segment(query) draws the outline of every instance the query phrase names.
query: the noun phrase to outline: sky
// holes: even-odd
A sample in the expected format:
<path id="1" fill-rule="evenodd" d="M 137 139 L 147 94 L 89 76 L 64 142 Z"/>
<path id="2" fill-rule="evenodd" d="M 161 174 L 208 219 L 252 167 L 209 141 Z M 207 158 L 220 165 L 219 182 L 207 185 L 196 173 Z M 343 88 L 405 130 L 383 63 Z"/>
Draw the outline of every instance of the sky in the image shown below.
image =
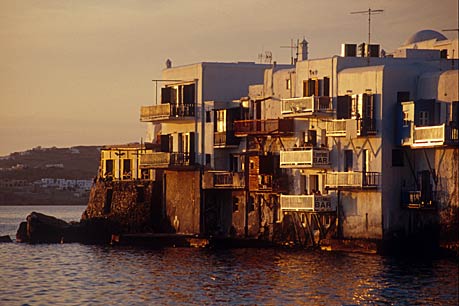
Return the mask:
<path id="1" fill-rule="evenodd" d="M 229 62 L 246 61 L 259 62 L 258 54 L 271 50 L 275 62 L 290 63 L 290 49 L 280 47 L 290 45 L 291 39 L 306 39 L 309 43 L 309 58 L 320 58 L 339 55 L 341 43 L 358 43 L 366 41 L 368 28 L 367 15 L 351 15 L 350 12 L 371 9 L 383 9 L 383 13 L 372 17 L 372 42 L 379 43 L 383 49 L 389 52 L 401 45 L 410 36 L 419 30 L 432 29 L 439 31 L 458 27 L 458 0 L 331 0 L 325 1 L 313 0 L 94 0 L 0 0 L 0 156 L 37 147 L 118 144 L 141 141 L 147 127 L 139 121 L 140 106 L 154 104 L 155 89 L 152 80 L 160 78 L 167 59 L 175 66 L 205 61 Z M 448 38 L 454 38 L 455 32 L 442 32 Z"/>

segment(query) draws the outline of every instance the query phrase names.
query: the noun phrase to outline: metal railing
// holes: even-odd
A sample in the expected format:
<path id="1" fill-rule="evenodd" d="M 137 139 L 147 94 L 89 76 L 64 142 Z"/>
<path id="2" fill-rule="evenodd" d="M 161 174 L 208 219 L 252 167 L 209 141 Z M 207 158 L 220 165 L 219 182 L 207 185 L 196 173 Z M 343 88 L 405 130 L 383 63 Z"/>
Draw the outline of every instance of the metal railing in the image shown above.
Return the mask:
<path id="1" fill-rule="evenodd" d="M 214 132 L 214 147 L 222 147 L 238 145 L 239 144 L 239 140 L 234 136 L 234 132 L 224 131 L 226 132 Z"/>
<path id="2" fill-rule="evenodd" d="M 336 206 L 335 199 L 329 195 L 280 195 L 280 209 L 283 211 L 303 211 L 307 212 L 328 211 L 336 211 Z"/>
<path id="3" fill-rule="evenodd" d="M 290 168 L 313 167 L 323 167 L 329 165 L 329 150 L 320 148 L 294 148 L 287 151 L 280 151 L 280 168 Z"/>
<path id="4" fill-rule="evenodd" d="M 282 115 L 300 115 L 305 113 L 324 112 L 330 112 L 333 110 L 332 105 L 332 100 L 330 97 L 318 96 L 312 96 L 308 97 L 304 97 L 285 99 L 280 100 L 282 104 L 281 109 Z"/>
<path id="5" fill-rule="evenodd" d="M 326 175 L 325 186 L 330 188 L 345 187 L 376 187 L 380 186 L 381 182 L 381 173 L 377 172 L 327 172 Z"/>
<path id="6" fill-rule="evenodd" d="M 412 191 L 402 190 L 401 195 L 401 203 L 403 207 L 412 208 L 434 208 L 435 204 L 434 200 L 433 193 L 422 193 L 424 192 L 418 190 Z"/>
<path id="7" fill-rule="evenodd" d="M 140 117 L 141 122 L 147 122 L 166 118 L 175 117 L 194 117 L 195 111 L 195 104 L 178 104 L 180 105 L 165 103 L 163 104 L 148 106 L 141 106 Z"/>
<path id="8" fill-rule="evenodd" d="M 264 120 L 239 120 L 234 122 L 234 129 L 235 135 L 249 135 L 279 133 L 291 133 L 294 131 L 294 127 L 293 120 L 289 119 L 268 119 Z"/>
<path id="9" fill-rule="evenodd" d="M 168 152 L 155 152 L 151 153 L 148 153 L 140 155 L 140 168 L 164 168 L 169 166 L 173 166 L 190 165 L 190 153 Z"/>
<path id="10" fill-rule="evenodd" d="M 211 174 L 213 174 L 213 186 L 217 188 L 244 188 L 245 186 L 244 174 L 243 173 L 235 172 L 216 172 Z"/>

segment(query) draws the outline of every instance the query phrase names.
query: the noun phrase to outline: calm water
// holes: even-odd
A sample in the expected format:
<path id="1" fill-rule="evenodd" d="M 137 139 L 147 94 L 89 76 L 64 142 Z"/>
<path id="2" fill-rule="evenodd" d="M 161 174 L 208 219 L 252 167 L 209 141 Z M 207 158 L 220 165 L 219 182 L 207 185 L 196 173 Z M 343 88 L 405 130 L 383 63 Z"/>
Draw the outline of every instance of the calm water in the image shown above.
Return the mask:
<path id="1" fill-rule="evenodd" d="M 104 305 L 213 304 L 261 304 L 356 305 L 361 304 L 428 305 L 458 305 L 458 262 L 448 259 L 417 260 L 357 254 L 265 249 L 210 250 L 204 249 L 172 248 L 163 250 L 71 244 L 32 245 L 9 243 L 0 245 L 0 305 Z M 85 207 L 0 207 L 0 235 L 9 234 L 13 237 L 20 222 L 33 210 L 51 214 L 66 220 L 78 220 Z"/>

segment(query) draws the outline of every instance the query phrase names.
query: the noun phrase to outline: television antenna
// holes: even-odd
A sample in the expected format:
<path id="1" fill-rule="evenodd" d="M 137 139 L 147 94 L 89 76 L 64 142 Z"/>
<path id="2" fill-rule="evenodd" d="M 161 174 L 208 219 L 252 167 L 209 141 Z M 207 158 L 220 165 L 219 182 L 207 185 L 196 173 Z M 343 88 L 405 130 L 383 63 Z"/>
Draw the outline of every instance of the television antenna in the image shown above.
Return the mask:
<path id="1" fill-rule="evenodd" d="M 297 44 L 295 46 L 292 38 L 291 41 L 291 45 L 289 46 L 280 46 L 280 48 L 289 48 L 291 52 L 291 65 L 294 65 L 296 60 L 298 57 L 298 41 L 297 39 Z M 296 50 L 296 56 L 294 59 L 294 50 Z"/>
<path id="2" fill-rule="evenodd" d="M 272 52 L 270 51 L 264 51 L 264 54 L 263 52 L 258 54 L 258 58 L 261 64 L 262 63 L 267 63 L 271 64 L 272 60 Z"/>
<path id="3" fill-rule="evenodd" d="M 366 55 L 368 58 L 368 64 L 369 62 L 369 47 L 371 40 L 371 16 L 373 15 L 380 14 L 385 11 L 381 9 L 373 9 L 369 8 L 368 10 L 362 11 L 358 11 L 350 12 L 350 14 L 368 14 L 368 39 L 367 46 L 368 44 Z"/>

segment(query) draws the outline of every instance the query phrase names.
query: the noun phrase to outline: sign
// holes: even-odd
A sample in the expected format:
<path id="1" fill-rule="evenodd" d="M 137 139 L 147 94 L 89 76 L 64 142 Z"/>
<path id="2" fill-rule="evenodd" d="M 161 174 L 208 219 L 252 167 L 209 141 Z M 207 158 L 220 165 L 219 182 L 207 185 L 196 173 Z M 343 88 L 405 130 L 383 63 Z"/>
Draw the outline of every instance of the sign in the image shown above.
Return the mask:
<path id="1" fill-rule="evenodd" d="M 331 197 L 327 196 L 316 196 L 318 195 L 314 196 L 314 210 L 317 211 L 329 211 L 333 210 L 332 204 L 331 201 Z"/>
<path id="2" fill-rule="evenodd" d="M 313 164 L 316 164 L 325 165 L 329 164 L 329 152 L 327 151 L 313 151 Z"/>

